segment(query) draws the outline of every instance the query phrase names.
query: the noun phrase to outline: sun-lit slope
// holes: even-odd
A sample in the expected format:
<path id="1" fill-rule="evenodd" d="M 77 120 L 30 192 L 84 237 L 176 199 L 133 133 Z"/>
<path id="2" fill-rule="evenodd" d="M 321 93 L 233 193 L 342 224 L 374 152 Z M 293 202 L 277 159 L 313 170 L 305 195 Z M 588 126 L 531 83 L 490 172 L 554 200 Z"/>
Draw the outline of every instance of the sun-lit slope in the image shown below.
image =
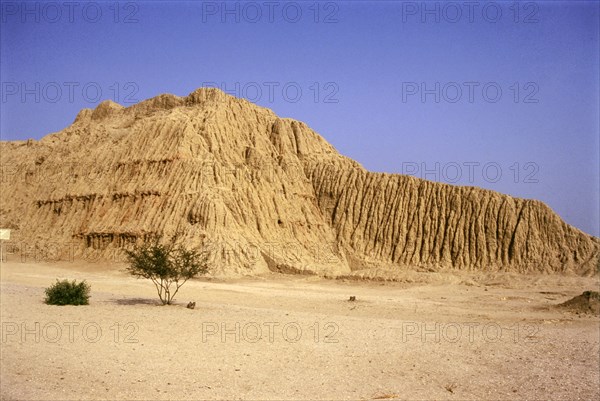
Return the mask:
<path id="1" fill-rule="evenodd" d="M 518 199 L 487 190 L 436 183 L 400 175 L 371 173 L 340 153 L 302 122 L 279 118 L 271 111 L 213 89 L 199 89 L 184 98 L 165 94 L 126 108 L 107 100 L 94 110 L 83 109 L 70 127 L 37 141 L 2 143 L 3 185 L 0 211 L 3 225 L 15 229 L 18 237 L 33 245 L 50 241 L 75 244 L 77 255 L 94 249 L 106 257 L 129 243 L 158 234 L 182 233 L 190 244 L 206 246 L 210 251 L 213 273 L 258 273 L 270 270 L 346 274 L 355 269 L 384 266 L 394 268 L 415 266 L 546 271 L 572 271 L 583 275 L 597 271 L 600 241 L 568 225 L 542 202 Z"/>

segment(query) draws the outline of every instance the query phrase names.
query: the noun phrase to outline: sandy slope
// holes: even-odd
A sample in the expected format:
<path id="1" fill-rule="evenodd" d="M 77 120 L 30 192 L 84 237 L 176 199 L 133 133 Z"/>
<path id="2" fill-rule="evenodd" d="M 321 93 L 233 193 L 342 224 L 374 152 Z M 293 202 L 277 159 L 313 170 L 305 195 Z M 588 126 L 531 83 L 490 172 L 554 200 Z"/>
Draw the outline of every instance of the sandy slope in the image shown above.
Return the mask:
<path id="1" fill-rule="evenodd" d="M 535 276 L 471 276 L 451 274 L 422 273 L 422 284 L 343 282 L 304 276 L 273 276 L 224 282 L 197 280 L 183 287 L 176 306 L 156 306 L 152 284 L 98 265 L 23 263 L 9 262 L 1 266 L 1 391 L 2 399 L 131 399 L 372 399 L 376 398 L 425 399 L 597 399 L 599 395 L 599 317 L 576 315 L 550 307 L 599 284 L 595 278 Z M 70 308 L 43 305 L 43 289 L 57 278 L 87 279 L 92 285 L 91 305 Z M 192 311 L 182 305 L 194 299 L 198 306 Z M 356 295 L 357 302 L 347 302 L 349 295 Z M 222 325 L 231 332 L 222 336 Z"/>
<path id="2" fill-rule="evenodd" d="M 170 237 L 176 234 L 190 247 L 201 247 L 210 254 L 208 266 L 212 275 L 253 275 L 273 272 L 313 272 L 322 275 L 350 274 L 357 270 L 386 267 L 398 270 L 416 266 L 424 268 L 497 271 L 596 274 L 600 252 L 600 240 L 571 226 L 541 201 L 517 198 L 481 188 L 433 182 L 406 175 L 369 172 L 358 163 L 344 156 L 304 122 L 277 117 L 272 111 L 212 88 L 201 88 L 184 97 L 164 94 L 125 108 L 109 100 L 80 112 L 72 125 L 40 140 L 0 142 L 4 170 L 0 195 L 0 218 L 4 228 L 13 229 L 11 245 L 23 254 L 86 258 L 100 256 L 105 260 L 116 260 L 122 249 L 156 236 Z"/>

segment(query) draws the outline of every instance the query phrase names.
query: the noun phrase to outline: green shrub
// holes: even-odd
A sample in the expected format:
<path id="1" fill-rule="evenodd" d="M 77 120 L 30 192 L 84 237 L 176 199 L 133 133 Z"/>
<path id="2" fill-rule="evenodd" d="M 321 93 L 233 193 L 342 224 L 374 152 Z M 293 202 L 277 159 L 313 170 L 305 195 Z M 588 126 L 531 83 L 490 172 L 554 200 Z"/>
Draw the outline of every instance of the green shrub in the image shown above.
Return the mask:
<path id="1" fill-rule="evenodd" d="M 174 236 L 167 244 L 161 244 L 158 239 L 135 246 L 133 250 L 126 250 L 129 265 L 126 270 L 134 276 L 151 280 L 155 286 L 159 297 L 163 305 L 170 305 L 180 288 L 190 279 L 196 276 L 207 272 L 207 255 L 197 250 L 187 248 L 177 242 L 178 236 Z"/>
<path id="2" fill-rule="evenodd" d="M 66 280 L 58 281 L 53 285 L 45 289 L 46 296 L 45 303 L 51 305 L 88 305 L 89 302 L 91 286 L 84 281 L 78 283 L 74 280 L 71 282 L 65 279 Z"/>

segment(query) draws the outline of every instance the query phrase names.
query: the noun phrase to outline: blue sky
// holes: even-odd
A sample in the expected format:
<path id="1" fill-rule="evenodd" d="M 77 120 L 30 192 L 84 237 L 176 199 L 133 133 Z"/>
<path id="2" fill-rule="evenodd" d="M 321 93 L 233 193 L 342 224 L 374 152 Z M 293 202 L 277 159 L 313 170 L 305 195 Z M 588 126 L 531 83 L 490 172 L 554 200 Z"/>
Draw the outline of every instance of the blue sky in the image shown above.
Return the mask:
<path id="1" fill-rule="evenodd" d="M 599 236 L 600 147 L 599 140 L 599 35 L 600 5 L 598 1 L 486 2 L 450 2 L 352 1 L 162 2 L 158 1 L 86 2 L 1 2 L 0 72 L 1 90 L 0 133 L 3 140 L 37 138 L 68 126 L 82 107 L 93 107 L 102 100 L 112 99 L 126 106 L 161 93 L 187 94 L 200 86 L 219 86 L 234 95 L 245 97 L 282 115 L 306 122 L 343 153 L 374 171 L 405 173 L 442 182 L 479 186 L 521 197 L 540 199 L 548 204 L 568 222 L 589 233 Z"/>

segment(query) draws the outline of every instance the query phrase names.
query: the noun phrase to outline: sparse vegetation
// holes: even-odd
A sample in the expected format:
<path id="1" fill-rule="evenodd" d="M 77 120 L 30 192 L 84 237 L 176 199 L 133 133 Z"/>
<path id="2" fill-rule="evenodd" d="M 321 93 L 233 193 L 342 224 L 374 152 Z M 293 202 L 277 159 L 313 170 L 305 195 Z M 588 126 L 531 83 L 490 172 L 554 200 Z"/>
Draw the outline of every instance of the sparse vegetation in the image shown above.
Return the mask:
<path id="1" fill-rule="evenodd" d="M 186 248 L 177 242 L 177 235 L 168 244 L 160 243 L 159 239 L 136 246 L 131 250 L 126 250 L 129 266 L 126 270 L 135 277 L 150 279 L 155 286 L 160 299 L 163 305 L 170 305 L 180 288 L 190 279 L 207 271 L 206 258 L 205 254 L 196 250 Z"/>
<path id="2" fill-rule="evenodd" d="M 598 315 L 600 312 L 600 294 L 596 291 L 592 291 L 588 290 L 577 296 L 572 298 L 565 302 L 558 305 L 558 307 L 565 308 L 569 310 L 578 314 L 581 313 Z"/>
<path id="3" fill-rule="evenodd" d="M 45 289 L 46 298 L 45 299 L 45 303 L 51 305 L 88 305 L 89 302 L 91 286 L 84 281 L 78 283 L 74 280 L 71 282 L 65 279 L 61 281 L 57 280 L 55 284 Z"/>
<path id="4" fill-rule="evenodd" d="M 447 391 L 451 393 L 454 393 L 454 390 L 456 386 L 454 383 L 449 384 L 445 385 L 446 392 Z"/>

